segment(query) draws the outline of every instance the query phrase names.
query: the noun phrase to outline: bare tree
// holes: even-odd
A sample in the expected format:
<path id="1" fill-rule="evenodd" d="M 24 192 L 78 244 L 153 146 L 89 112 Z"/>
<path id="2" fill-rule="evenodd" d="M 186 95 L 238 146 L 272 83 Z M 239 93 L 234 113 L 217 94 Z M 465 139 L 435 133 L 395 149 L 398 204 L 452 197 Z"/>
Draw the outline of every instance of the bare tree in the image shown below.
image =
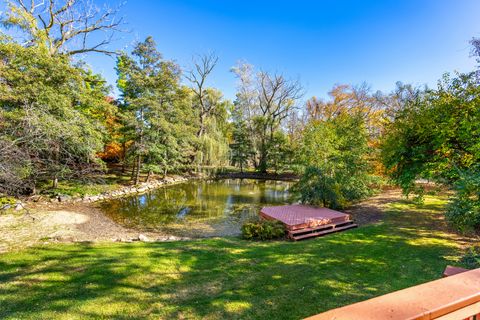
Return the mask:
<path id="1" fill-rule="evenodd" d="M 298 80 L 291 80 L 286 78 L 280 74 L 272 74 L 268 72 L 262 71 L 255 73 L 252 65 L 244 62 L 239 62 L 236 66 L 231 69 L 238 79 L 235 107 L 235 112 L 242 117 L 242 121 L 245 121 L 250 139 L 253 144 L 253 157 L 252 161 L 255 167 L 264 173 L 267 169 L 269 154 L 269 148 L 273 138 L 274 134 L 297 107 L 298 100 L 305 94 L 303 88 Z"/>
<path id="2" fill-rule="evenodd" d="M 303 96 L 303 89 L 299 81 L 292 81 L 288 80 L 282 75 L 275 74 L 273 75 L 263 71 L 258 74 L 258 104 L 262 115 L 267 117 L 272 126 L 279 125 L 282 120 L 286 118 L 290 110 L 295 107 L 295 102 Z"/>
<path id="3" fill-rule="evenodd" d="M 469 42 L 472 46 L 471 55 L 476 58 L 477 63 L 478 63 L 476 72 L 477 80 L 478 81 L 480 82 L 480 38 L 471 38 L 473 39 Z"/>
<path id="4" fill-rule="evenodd" d="M 216 103 L 213 103 L 212 99 L 208 99 L 208 92 L 206 89 L 206 81 L 218 62 L 218 58 L 214 53 L 206 55 L 203 55 L 194 61 L 194 66 L 185 76 L 186 79 L 191 82 L 193 91 L 195 96 L 195 106 L 199 112 L 199 128 L 197 132 L 197 137 L 201 137 L 205 132 L 205 119 L 215 111 Z"/>
<path id="5" fill-rule="evenodd" d="M 25 45 L 41 44 L 46 46 L 51 55 L 60 54 L 72 55 L 93 52 L 108 54 L 114 54 L 107 47 L 116 31 L 118 31 L 123 22 L 121 18 L 116 17 L 118 10 L 107 7 L 99 8 L 89 0 L 10 0 L 8 4 L 8 10 L 5 16 L 1 21 L 5 27 L 19 28 L 22 32 L 23 40 Z M 97 41 L 99 33 L 104 33 Z M 95 34 L 95 41 L 91 38 Z"/>
<path id="6" fill-rule="evenodd" d="M 257 94 L 258 104 L 261 114 L 261 130 L 259 170 L 266 173 L 268 163 L 269 149 L 268 151 L 269 144 L 273 139 L 274 132 L 281 124 L 284 119 L 289 115 L 291 110 L 296 107 L 296 102 L 304 95 L 304 91 L 299 81 L 293 81 L 286 79 L 283 75 L 275 74 L 272 75 L 267 72 L 262 71 L 257 74 Z"/>
<path id="7" fill-rule="evenodd" d="M 475 56 L 478 62 L 480 63 L 480 38 L 472 38 L 472 39 L 470 42 L 470 43 L 472 46 L 472 56 Z"/>
<path id="8" fill-rule="evenodd" d="M 257 112 L 258 107 L 257 102 L 257 96 L 255 88 L 254 77 L 254 66 L 243 61 L 239 61 L 235 67 L 231 68 L 231 72 L 233 72 L 238 79 L 237 90 L 237 97 L 236 102 L 237 110 L 244 120 L 248 120 L 252 118 Z"/>

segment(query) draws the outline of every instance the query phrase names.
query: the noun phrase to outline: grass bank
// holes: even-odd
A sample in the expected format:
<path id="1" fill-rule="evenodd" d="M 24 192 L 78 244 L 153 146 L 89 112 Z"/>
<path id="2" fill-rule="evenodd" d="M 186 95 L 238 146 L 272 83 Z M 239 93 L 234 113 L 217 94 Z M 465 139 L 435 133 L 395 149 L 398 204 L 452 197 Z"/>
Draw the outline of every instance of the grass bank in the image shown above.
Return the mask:
<path id="1" fill-rule="evenodd" d="M 446 230 L 442 217 L 445 200 L 428 196 L 424 205 L 415 205 L 406 201 L 397 201 L 387 207 L 383 222 L 313 240 L 298 242 L 249 242 L 233 238 L 204 240 L 184 242 L 115 244 L 70 244 L 45 246 L 0 255 L 0 319 L 96 319 L 100 318 L 173 319 L 296 319 L 438 278 L 446 264 L 455 263 L 468 241 Z"/>

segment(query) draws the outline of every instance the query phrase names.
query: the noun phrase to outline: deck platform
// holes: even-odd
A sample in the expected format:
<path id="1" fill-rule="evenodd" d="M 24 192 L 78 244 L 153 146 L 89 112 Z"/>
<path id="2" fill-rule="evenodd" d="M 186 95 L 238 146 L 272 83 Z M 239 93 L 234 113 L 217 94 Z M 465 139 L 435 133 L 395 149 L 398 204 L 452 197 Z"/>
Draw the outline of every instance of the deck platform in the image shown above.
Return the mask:
<path id="1" fill-rule="evenodd" d="M 353 222 L 348 214 L 343 213 L 326 208 L 319 208 L 306 205 L 295 204 L 292 205 L 265 207 L 260 210 L 260 216 L 265 219 L 281 221 L 286 226 L 289 238 L 293 240 L 299 240 L 319 236 L 352 228 L 357 227 Z"/>

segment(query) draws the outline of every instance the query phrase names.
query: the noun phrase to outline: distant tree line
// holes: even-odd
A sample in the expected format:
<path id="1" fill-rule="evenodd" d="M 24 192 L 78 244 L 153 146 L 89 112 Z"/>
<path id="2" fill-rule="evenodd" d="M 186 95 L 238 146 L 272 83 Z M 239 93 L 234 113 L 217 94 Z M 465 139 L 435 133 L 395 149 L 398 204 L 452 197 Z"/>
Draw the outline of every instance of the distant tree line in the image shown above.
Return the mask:
<path id="1" fill-rule="evenodd" d="M 108 48 L 112 36 L 122 28 L 123 21 L 116 16 L 117 9 L 97 8 L 87 1 L 54 0 L 34 1 L 13 0 L 7 2 L 7 12 L 1 17 L 0 50 L 0 193 L 17 195 L 34 193 L 48 185 L 55 189 L 62 180 L 87 180 L 106 169 L 107 164 L 115 163 L 131 176 L 132 183 L 171 172 L 190 171 L 206 166 L 214 167 L 235 166 L 242 170 L 255 170 L 262 173 L 287 171 L 296 173 L 301 177 L 293 189 L 300 201 L 338 209 L 368 196 L 383 177 L 388 177 L 408 194 L 414 193 L 421 197 L 423 192 L 417 180 L 426 179 L 455 190 L 447 214 L 448 220 L 464 230 L 480 230 L 480 92 L 478 71 L 465 74 L 446 75 L 435 88 L 419 88 L 399 83 L 393 93 L 372 92 L 367 85 L 335 85 L 326 100 L 314 98 L 303 101 L 304 91 L 299 81 L 280 74 L 259 70 L 245 62 L 238 63 L 231 71 L 237 79 L 237 90 L 234 102 L 225 99 L 220 91 L 208 85 L 218 62 L 215 54 L 200 55 L 194 58 L 192 66 L 183 70 L 174 61 L 163 58 L 151 36 L 137 43 L 131 52 L 114 52 Z M 82 63 L 81 55 L 91 53 L 110 54 L 116 58 L 117 84 L 120 96 L 115 100 L 105 80 Z M 473 53 L 480 60 L 480 40 L 472 39 Z"/>

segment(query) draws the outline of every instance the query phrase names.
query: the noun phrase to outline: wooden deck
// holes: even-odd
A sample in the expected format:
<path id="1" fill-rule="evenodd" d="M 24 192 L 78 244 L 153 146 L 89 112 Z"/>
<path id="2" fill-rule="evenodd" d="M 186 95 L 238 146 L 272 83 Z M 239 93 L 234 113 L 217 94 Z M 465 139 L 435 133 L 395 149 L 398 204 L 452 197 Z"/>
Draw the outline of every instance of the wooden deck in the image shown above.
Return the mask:
<path id="1" fill-rule="evenodd" d="M 346 214 L 326 208 L 319 208 L 311 206 L 297 205 L 291 205 L 268 207 L 261 208 L 260 214 L 263 219 L 276 220 L 282 222 L 287 228 L 289 238 L 293 240 L 298 240 L 325 235 L 331 233 L 341 231 L 352 228 L 357 227 L 353 222 L 348 214 Z"/>

